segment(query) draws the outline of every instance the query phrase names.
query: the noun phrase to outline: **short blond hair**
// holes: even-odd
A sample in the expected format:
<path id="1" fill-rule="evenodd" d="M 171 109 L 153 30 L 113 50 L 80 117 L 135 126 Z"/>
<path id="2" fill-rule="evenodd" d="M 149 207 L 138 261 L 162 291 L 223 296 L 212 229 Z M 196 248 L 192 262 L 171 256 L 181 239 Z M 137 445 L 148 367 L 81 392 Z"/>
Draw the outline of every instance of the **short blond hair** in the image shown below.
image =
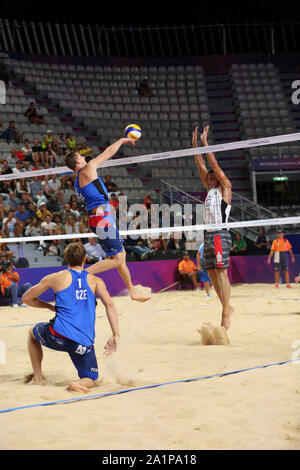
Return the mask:
<path id="1" fill-rule="evenodd" d="M 65 260 L 70 267 L 81 266 L 83 262 L 86 255 L 86 251 L 82 243 L 78 242 L 72 242 L 74 243 L 70 243 L 65 249 L 64 252 L 64 256 Z"/>

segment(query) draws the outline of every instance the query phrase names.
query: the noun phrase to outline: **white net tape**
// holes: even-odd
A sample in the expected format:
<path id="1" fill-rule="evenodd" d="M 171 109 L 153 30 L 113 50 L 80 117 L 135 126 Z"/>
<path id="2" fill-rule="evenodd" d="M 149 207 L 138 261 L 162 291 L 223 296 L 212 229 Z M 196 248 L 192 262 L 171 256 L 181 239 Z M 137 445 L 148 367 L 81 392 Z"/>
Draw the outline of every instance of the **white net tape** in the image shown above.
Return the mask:
<path id="1" fill-rule="evenodd" d="M 144 163 L 146 162 L 191 156 L 199 154 L 214 153 L 224 151 L 243 149 L 269 145 L 275 144 L 292 142 L 300 140 L 300 133 L 294 133 L 292 134 L 287 134 L 247 140 L 222 144 L 212 145 L 204 147 L 192 148 L 174 151 L 158 153 L 126 158 L 114 159 L 104 162 L 100 168 L 124 165 Z M 20 178 L 28 178 L 32 177 L 56 174 L 70 173 L 70 169 L 67 167 L 57 167 L 48 169 L 24 172 L 23 172 L 16 176 L 16 174 L 0 175 L 0 181 Z"/>
<path id="2" fill-rule="evenodd" d="M 192 225 L 172 227 L 168 227 L 144 229 L 139 229 L 120 231 L 120 236 L 123 237 L 141 235 L 156 236 L 160 234 L 168 234 L 178 232 L 183 232 L 207 230 L 216 230 L 236 228 L 257 227 L 271 226 L 292 225 L 300 223 L 300 216 L 292 217 L 269 219 L 264 219 L 240 222 L 229 222 L 225 224 L 212 224 Z M 40 241 L 55 240 L 66 240 L 98 237 L 93 233 L 77 233 L 75 234 L 69 234 L 44 236 L 9 238 L 4 238 L 0 239 L 0 243 L 16 243 Z"/>

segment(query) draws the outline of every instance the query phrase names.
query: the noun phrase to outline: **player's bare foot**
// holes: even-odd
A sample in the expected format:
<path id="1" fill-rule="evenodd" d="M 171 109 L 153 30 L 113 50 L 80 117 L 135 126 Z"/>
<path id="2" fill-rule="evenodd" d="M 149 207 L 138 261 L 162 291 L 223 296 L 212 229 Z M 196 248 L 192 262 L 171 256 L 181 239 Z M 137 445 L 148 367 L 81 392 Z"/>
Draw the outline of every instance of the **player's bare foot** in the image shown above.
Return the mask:
<path id="1" fill-rule="evenodd" d="M 68 390 L 71 391 L 81 392 L 83 393 L 87 393 L 91 390 L 89 388 L 75 381 L 74 382 L 70 382 L 69 387 L 68 385 Z"/>
<path id="2" fill-rule="evenodd" d="M 35 385 L 44 385 L 46 384 L 46 380 L 44 376 L 40 377 L 35 377 L 33 373 L 32 373 L 25 376 L 24 381 L 26 384 Z"/>
<path id="3" fill-rule="evenodd" d="M 226 330 L 228 330 L 230 326 L 231 322 L 231 317 L 234 311 L 234 308 L 230 305 L 227 312 L 225 311 L 223 311 L 222 318 L 221 326 L 224 326 Z"/>

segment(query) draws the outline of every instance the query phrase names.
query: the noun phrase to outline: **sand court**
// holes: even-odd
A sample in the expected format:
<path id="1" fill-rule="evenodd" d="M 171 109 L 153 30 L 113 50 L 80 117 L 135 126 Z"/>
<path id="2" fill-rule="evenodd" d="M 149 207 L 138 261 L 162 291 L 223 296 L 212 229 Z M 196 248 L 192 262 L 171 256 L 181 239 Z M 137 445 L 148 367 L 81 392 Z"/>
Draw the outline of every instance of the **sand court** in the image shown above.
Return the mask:
<path id="1" fill-rule="evenodd" d="M 153 295 L 151 300 L 144 304 L 133 304 L 128 296 L 114 298 L 120 317 L 121 341 L 119 352 L 108 358 L 104 357 L 103 348 L 111 332 L 100 302 L 97 307 L 96 336 L 95 346 L 100 372 L 100 384 L 86 395 L 67 391 L 68 383 L 78 377 L 68 355 L 44 348 L 43 371 L 46 381 L 44 386 L 25 384 L 24 377 L 32 371 L 26 346 L 29 324 L 49 320 L 52 316 L 50 311 L 23 308 L 16 311 L 8 307 L 1 307 L 0 326 L 0 339 L 6 346 L 6 364 L 0 364 L 0 409 L 22 408 L 1 414 L 0 449 L 126 449 L 130 450 L 165 449 L 300 449 L 300 362 L 290 362 L 293 358 L 300 359 L 294 344 L 300 339 L 300 297 L 298 284 L 291 291 L 283 286 L 275 290 L 272 284 L 246 284 L 233 287 L 231 301 L 235 309 L 229 330 L 225 336 L 219 328 L 221 317 L 220 304 L 213 289 L 209 301 L 204 292 L 182 291 L 168 291 Z M 206 344 L 200 331 L 206 324 L 219 334 L 221 344 Z M 25 407 L 66 400 L 75 400 L 48 406 Z M 258 367 L 283 361 L 287 363 L 263 368 Z M 182 381 L 213 375 L 217 376 L 188 382 Z M 223 376 L 227 372 L 249 369 L 251 370 Z M 126 393 L 99 397 L 100 395 L 132 390 Z M 166 385 L 149 388 L 158 384 Z"/>

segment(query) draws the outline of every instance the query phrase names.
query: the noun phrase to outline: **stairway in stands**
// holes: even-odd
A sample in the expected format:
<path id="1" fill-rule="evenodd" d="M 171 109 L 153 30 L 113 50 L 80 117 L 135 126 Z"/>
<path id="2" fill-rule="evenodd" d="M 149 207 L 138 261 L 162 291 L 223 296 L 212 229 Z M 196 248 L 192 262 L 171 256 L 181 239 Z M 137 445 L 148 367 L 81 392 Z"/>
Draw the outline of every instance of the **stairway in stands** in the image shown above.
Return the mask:
<path id="1" fill-rule="evenodd" d="M 233 93 L 231 87 L 229 76 L 225 73 L 207 73 L 205 75 L 206 86 L 211 118 L 211 128 L 214 144 L 232 142 L 241 140 L 239 128 L 238 116 L 235 109 Z M 242 150 L 231 152 L 219 152 L 216 156 L 222 168 L 231 181 L 233 190 L 234 191 L 244 197 L 251 199 L 252 195 L 249 174 L 248 165 Z"/>

